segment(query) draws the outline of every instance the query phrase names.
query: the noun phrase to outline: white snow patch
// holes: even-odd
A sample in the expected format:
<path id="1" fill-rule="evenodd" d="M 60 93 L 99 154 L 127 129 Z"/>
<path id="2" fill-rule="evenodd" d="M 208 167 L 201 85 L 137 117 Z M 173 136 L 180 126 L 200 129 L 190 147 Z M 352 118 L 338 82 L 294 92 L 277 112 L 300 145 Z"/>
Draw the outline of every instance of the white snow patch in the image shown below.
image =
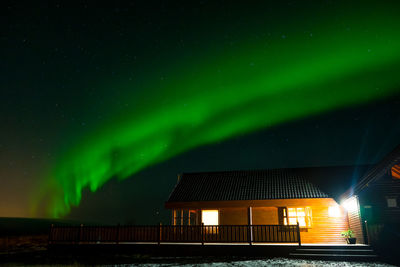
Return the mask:
<path id="1" fill-rule="evenodd" d="M 243 266 L 256 267 L 261 267 L 275 266 L 282 267 L 286 266 L 303 267 L 370 267 L 395 267 L 392 265 L 382 263 L 372 262 L 358 262 L 336 261 L 308 260 L 299 259 L 277 258 L 272 259 L 258 260 L 246 260 L 219 262 L 221 261 L 216 262 L 194 263 L 195 262 L 188 263 L 184 261 L 183 262 L 163 263 L 156 264 L 152 263 L 134 264 L 112 265 L 108 266 L 121 267 L 128 267 L 133 266 L 150 267 L 173 266 L 187 266 L 206 267 L 210 266 L 215 267 L 220 267 L 224 266 L 233 267 Z"/>

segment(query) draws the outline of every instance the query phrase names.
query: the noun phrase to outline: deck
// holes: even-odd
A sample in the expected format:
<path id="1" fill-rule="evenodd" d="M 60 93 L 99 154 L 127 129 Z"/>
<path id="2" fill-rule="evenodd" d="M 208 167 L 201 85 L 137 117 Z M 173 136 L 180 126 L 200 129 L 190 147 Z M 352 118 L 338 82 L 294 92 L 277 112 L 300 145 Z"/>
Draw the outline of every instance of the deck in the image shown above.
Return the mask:
<path id="1" fill-rule="evenodd" d="M 301 243 L 300 236 L 300 229 L 298 225 L 256 225 L 182 226 L 160 225 L 153 226 L 52 226 L 49 233 L 49 249 L 56 252 L 63 253 L 67 251 L 74 253 L 128 253 L 169 256 L 218 256 L 273 257 L 284 257 L 307 258 L 341 260 L 345 259 L 354 260 L 376 260 L 377 256 L 368 245 L 360 244 L 353 245 L 341 244 L 327 244 L 317 243 L 309 244 Z"/>
<path id="2" fill-rule="evenodd" d="M 115 244 L 138 243 L 154 243 L 161 244 L 172 243 L 177 244 L 181 243 L 192 244 L 203 244 L 222 243 L 226 244 L 235 243 L 246 243 L 250 245 L 258 243 L 290 243 L 301 245 L 299 225 L 210 225 L 159 225 L 133 226 L 83 226 L 52 226 L 49 233 L 49 244 Z"/>

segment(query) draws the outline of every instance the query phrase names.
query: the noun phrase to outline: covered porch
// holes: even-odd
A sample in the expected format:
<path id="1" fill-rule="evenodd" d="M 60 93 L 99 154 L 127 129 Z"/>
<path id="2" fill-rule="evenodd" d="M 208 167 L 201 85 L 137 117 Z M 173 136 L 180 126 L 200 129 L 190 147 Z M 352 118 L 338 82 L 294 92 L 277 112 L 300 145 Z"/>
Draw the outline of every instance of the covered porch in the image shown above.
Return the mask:
<path id="1" fill-rule="evenodd" d="M 337 244 L 341 245 L 346 244 L 346 239 L 341 236 L 341 232 L 349 229 L 349 223 L 348 212 L 334 200 L 330 198 L 325 199 L 307 199 L 248 201 L 242 201 L 195 203 L 186 203 L 180 206 L 176 205 L 171 211 L 171 225 L 178 226 L 197 226 L 202 224 L 210 229 L 217 228 L 214 226 L 228 226 L 232 225 L 245 226 L 255 229 L 262 225 L 280 226 L 281 228 L 287 226 L 299 226 L 301 243 L 333 244 Z M 196 205 L 205 207 L 203 208 L 189 208 L 188 205 Z M 260 234 L 258 232 L 252 234 L 255 241 Z M 254 206 L 242 207 L 247 204 L 251 204 Z M 361 238 L 359 243 L 364 243 Z"/>

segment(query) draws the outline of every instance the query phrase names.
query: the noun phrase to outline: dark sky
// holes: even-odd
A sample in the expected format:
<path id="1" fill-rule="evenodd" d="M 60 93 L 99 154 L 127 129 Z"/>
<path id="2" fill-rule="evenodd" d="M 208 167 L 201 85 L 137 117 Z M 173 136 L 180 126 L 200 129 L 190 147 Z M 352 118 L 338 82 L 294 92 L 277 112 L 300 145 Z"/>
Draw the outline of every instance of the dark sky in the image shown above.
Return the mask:
<path id="1" fill-rule="evenodd" d="M 100 8 L 84 2 L 79 6 L 70 7 L 60 2 L 50 6 L 28 7 L 14 3 L 2 7 L 1 25 L 0 126 L 0 217 L 31 217 L 31 203 L 51 179 L 76 182 L 98 166 L 94 164 L 82 169 L 84 174 L 58 177 L 60 168 L 76 167 L 68 157 L 80 159 L 81 152 L 90 154 L 103 144 L 104 137 L 122 139 L 123 125 L 129 125 L 142 119 L 150 123 L 173 125 L 177 118 L 171 110 L 176 99 L 181 99 L 184 106 L 198 102 L 208 105 L 226 107 L 206 123 L 195 125 L 196 133 L 193 143 L 188 141 L 193 133 L 183 134 L 176 125 L 166 136 L 178 139 L 168 143 L 172 152 L 161 153 L 136 169 L 125 168 L 132 162 L 114 158 L 113 172 L 108 170 L 100 187 L 90 191 L 90 183 L 84 184 L 81 204 L 69 211 L 68 217 L 80 220 L 116 223 L 153 223 L 168 220 L 168 213 L 162 207 L 181 172 L 368 164 L 374 163 L 400 143 L 400 85 L 399 52 L 396 47 L 400 29 L 399 21 L 386 19 L 400 10 L 397 2 L 369 2 L 351 3 L 332 1 L 244 1 L 240 3 L 225 1 L 131 1 L 128 6 Z M 258 64 L 288 81 L 279 87 L 282 78 L 276 78 L 277 95 L 273 95 L 277 108 L 264 109 L 269 96 L 241 103 L 247 94 L 256 96 L 261 75 L 247 69 Z M 136 155 L 129 150 L 145 149 L 163 136 L 155 136 L 152 131 L 145 136 L 140 146 L 135 143 L 122 141 L 109 150 L 129 158 Z M 222 133 L 217 126 L 236 119 L 246 121 L 229 133 Z M 257 113 L 269 113 L 269 123 L 246 125 Z M 215 93 L 230 85 L 236 87 L 214 102 L 208 102 Z M 308 75 L 304 66 L 315 61 L 315 75 L 303 83 L 302 78 Z M 365 63 L 363 53 L 358 54 L 358 47 L 366 53 L 378 51 L 376 57 Z M 321 107 L 308 110 L 295 107 L 311 105 L 322 102 Z M 323 71 L 326 65 L 332 66 L 333 79 Z M 370 83 L 383 94 L 371 94 L 368 88 Z M 57 189 L 71 190 L 69 182 L 61 183 Z M 302 91 L 285 91 L 283 85 Z M 195 110 L 190 116 L 191 121 L 197 119 Z M 249 57 L 246 69 L 241 64 Z M 193 88 L 184 87 L 194 80 Z M 346 56 L 351 59 L 334 61 Z M 278 106 L 288 112 L 277 111 Z M 37 216 L 51 216 L 41 212 Z M 316 55 L 307 61 L 307 55 Z M 275 54 L 283 53 L 282 59 Z"/>

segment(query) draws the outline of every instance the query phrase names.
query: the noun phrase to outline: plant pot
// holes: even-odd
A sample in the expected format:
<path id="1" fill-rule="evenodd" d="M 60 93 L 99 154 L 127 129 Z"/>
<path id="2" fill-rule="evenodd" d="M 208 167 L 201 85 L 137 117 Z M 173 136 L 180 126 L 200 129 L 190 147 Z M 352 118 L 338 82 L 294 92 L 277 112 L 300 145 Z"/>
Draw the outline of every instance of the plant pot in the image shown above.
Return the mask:
<path id="1" fill-rule="evenodd" d="M 356 238 L 346 238 L 347 244 L 356 244 Z"/>

